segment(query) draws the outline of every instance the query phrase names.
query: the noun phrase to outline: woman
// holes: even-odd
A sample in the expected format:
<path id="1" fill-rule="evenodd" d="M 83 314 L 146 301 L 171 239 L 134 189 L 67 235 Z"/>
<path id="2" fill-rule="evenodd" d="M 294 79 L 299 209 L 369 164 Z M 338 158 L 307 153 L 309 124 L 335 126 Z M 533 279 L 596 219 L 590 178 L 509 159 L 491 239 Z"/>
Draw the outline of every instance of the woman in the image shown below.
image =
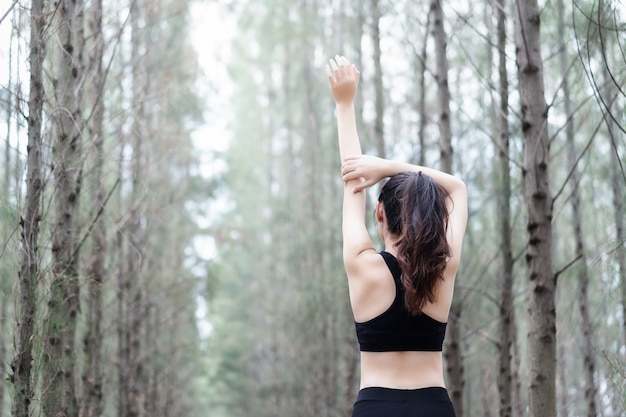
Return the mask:
<path id="1" fill-rule="evenodd" d="M 342 231 L 343 235 L 343 257 L 349 285 L 349 292 L 361 353 L 361 374 L 360 389 L 353 411 L 352 417 L 431 417 L 454 417 L 454 411 L 444 384 L 442 346 L 453 294 L 454 282 L 459 264 L 467 217 L 467 189 L 460 179 L 434 169 L 362 155 L 355 121 L 354 98 L 359 80 L 359 72 L 346 58 L 337 56 L 326 69 L 335 102 L 344 187 Z M 365 190 L 388 176 L 389 180 L 383 187 L 374 212 L 385 251 L 377 252 L 365 224 Z"/>

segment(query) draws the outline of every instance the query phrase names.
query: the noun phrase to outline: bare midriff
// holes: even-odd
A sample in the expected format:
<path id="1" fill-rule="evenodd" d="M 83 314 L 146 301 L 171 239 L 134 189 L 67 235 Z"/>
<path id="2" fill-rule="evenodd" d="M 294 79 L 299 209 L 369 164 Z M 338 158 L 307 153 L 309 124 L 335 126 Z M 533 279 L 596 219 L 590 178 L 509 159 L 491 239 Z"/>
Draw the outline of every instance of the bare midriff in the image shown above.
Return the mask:
<path id="1" fill-rule="evenodd" d="M 400 352 L 361 352 L 361 389 L 368 387 L 382 387 L 398 389 L 414 389 L 439 386 L 445 387 L 443 372 L 443 360 L 441 352 L 404 351 Z"/>

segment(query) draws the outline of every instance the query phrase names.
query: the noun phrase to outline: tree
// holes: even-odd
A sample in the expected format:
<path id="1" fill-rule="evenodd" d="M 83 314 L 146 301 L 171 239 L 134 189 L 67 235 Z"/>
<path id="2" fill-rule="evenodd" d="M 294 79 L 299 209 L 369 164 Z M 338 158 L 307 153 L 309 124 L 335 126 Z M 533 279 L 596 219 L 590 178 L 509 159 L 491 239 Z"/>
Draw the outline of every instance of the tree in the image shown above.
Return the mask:
<path id="1" fill-rule="evenodd" d="M 444 26 L 443 12 L 440 0 L 431 0 L 430 9 L 435 47 L 437 94 L 437 103 L 439 134 L 440 168 L 443 172 L 452 173 L 453 156 L 452 151 L 452 139 L 450 109 L 450 93 L 448 85 L 448 63 L 446 51 L 447 45 L 447 38 Z M 464 372 L 461 321 L 463 307 L 462 300 L 457 293 L 451 308 L 445 344 L 446 369 L 448 376 L 448 383 L 452 401 L 458 417 L 463 417 L 463 400 Z"/>
<path id="2" fill-rule="evenodd" d="M 88 86 L 86 105 L 87 110 L 91 115 L 87 117 L 86 132 L 92 147 L 90 164 L 93 168 L 90 174 L 91 183 L 90 188 L 92 205 L 90 209 L 91 220 L 91 245 L 86 267 L 87 287 L 87 330 L 83 340 L 86 362 L 83 372 L 83 395 L 80 415 L 86 417 L 97 417 L 102 415 L 104 407 L 104 397 L 102 356 L 103 336 L 103 309 L 104 283 L 108 273 L 106 269 L 107 234 L 105 223 L 100 219 L 106 203 L 103 175 L 103 168 L 105 159 L 103 123 L 104 117 L 104 105 L 103 96 L 105 84 L 105 76 L 103 66 L 104 40 L 102 30 L 102 0 L 92 0 L 88 9 L 88 31 L 89 47 L 88 65 L 86 70 L 92 81 Z"/>
<path id="3" fill-rule="evenodd" d="M 570 203 L 571 201 L 573 236 L 575 243 L 575 258 L 577 262 L 579 312 L 581 316 L 581 324 L 583 336 L 583 344 L 582 349 L 585 380 L 585 399 L 588 417 L 596 417 L 598 413 L 596 403 L 597 389 L 595 381 L 596 366 L 593 327 L 590 315 L 589 296 L 589 288 L 590 274 L 587 266 L 588 260 L 583 236 L 582 225 L 583 219 L 581 211 L 580 178 L 577 164 L 579 160 L 575 146 L 575 120 L 570 96 L 569 69 L 567 54 L 567 48 L 565 40 L 565 25 L 564 18 L 565 8 L 562 0 L 559 0 L 557 7 L 560 44 L 559 60 L 563 79 L 562 86 L 564 109 L 567 120 L 565 131 L 567 146 L 567 156 L 570 173 L 568 180 L 571 190 Z"/>
<path id="4" fill-rule="evenodd" d="M 75 379 L 75 357 L 76 329 L 80 306 L 78 271 L 78 231 L 80 226 L 78 212 L 81 190 L 83 157 L 82 150 L 83 132 L 82 85 L 84 81 L 83 58 L 83 1 L 60 0 L 52 24 L 58 31 L 58 40 L 53 51 L 55 61 L 52 74 L 54 89 L 52 97 L 54 107 L 52 111 L 53 129 L 51 134 L 54 148 L 52 165 L 55 183 L 53 196 L 54 216 L 51 229 L 52 235 L 52 249 L 51 284 L 45 328 L 42 407 L 45 414 L 77 416 L 79 411 Z"/>
<path id="5" fill-rule="evenodd" d="M 525 203 L 527 211 L 527 223 L 528 241 L 526 251 L 526 258 L 529 280 L 529 349 L 530 371 L 529 408 L 531 417 L 552 416 L 556 415 L 555 379 L 556 375 L 556 331 L 555 300 L 556 280 L 552 264 L 552 197 L 550 189 L 550 139 L 548 133 L 548 110 L 544 96 L 543 63 L 541 53 L 540 28 L 540 12 L 536 0 L 524 1 L 516 0 L 516 42 L 517 50 L 516 59 L 519 81 L 524 152 L 523 170 Z"/>
<path id="6" fill-rule="evenodd" d="M 511 417 L 513 413 L 513 373 L 512 366 L 515 338 L 515 316 L 513 290 L 514 285 L 511 213 L 511 179 L 510 154 L 509 99 L 509 83 L 507 69 L 506 47 L 507 43 L 507 23 L 506 4 L 505 0 L 500 0 L 495 5 L 497 20 L 497 27 L 498 91 L 499 105 L 496 112 L 497 127 L 494 133 L 498 136 L 493 140 L 496 146 L 496 172 L 495 177 L 497 201 L 497 210 L 500 245 L 500 266 L 498 274 L 500 278 L 499 314 L 498 333 L 498 369 L 499 413 L 500 417 Z"/>
<path id="7" fill-rule="evenodd" d="M 14 388 L 13 417 L 29 417 L 31 413 L 31 401 L 33 397 L 34 377 L 32 373 L 34 334 L 36 317 L 37 285 L 40 277 L 38 241 L 41 216 L 41 203 L 43 194 L 42 127 L 42 117 L 44 98 L 43 80 L 44 42 L 43 32 L 47 23 L 42 0 L 33 0 L 30 15 L 30 77 L 28 129 L 28 146 L 26 204 L 20 220 L 22 229 L 21 238 L 22 253 L 18 277 L 19 301 L 17 328 L 17 343 L 13 360 L 11 365 L 12 371 L 11 379 Z"/>
<path id="8" fill-rule="evenodd" d="M 375 107 L 374 132 L 375 148 L 378 156 L 384 159 L 386 155 L 384 133 L 384 109 L 385 111 L 384 97 L 383 76 L 381 62 L 382 57 L 380 41 L 380 22 L 382 15 L 381 8 L 379 0 L 371 0 L 371 36 L 374 49 L 373 62 L 374 60 L 374 75 L 373 80 L 375 96 Z"/>

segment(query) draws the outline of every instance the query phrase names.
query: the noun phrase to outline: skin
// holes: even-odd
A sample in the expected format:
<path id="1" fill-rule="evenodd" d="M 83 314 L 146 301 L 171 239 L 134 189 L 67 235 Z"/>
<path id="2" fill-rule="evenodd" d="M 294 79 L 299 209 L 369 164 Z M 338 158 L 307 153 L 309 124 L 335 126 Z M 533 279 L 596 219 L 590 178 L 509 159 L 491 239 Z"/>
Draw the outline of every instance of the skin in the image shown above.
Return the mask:
<path id="1" fill-rule="evenodd" d="M 383 179 L 401 172 L 422 172 L 430 176 L 449 193 L 448 203 L 449 217 L 447 239 L 452 251 L 442 281 L 436 290 L 436 300 L 424 307 L 423 312 L 438 321 L 447 322 L 453 295 L 454 283 L 460 260 L 463 239 L 467 221 L 467 192 L 465 184 L 459 179 L 435 169 L 362 155 L 356 124 L 354 101 L 359 82 L 359 71 L 345 57 L 337 56 L 326 66 L 331 92 L 336 104 L 339 148 L 342 161 L 341 173 L 344 183 L 342 222 L 343 245 L 343 258 L 348 280 L 350 300 L 354 317 L 357 322 L 363 322 L 378 316 L 390 307 L 395 297 L 395 284 L 391 273 L 375 247 L 366 227 L 365 216 L 365 191 Z M 445 387 L 443 372 L 443 358 L 441 352 L 424 352 L 405 351 L 401 352 L 361 352 L 361 388 L 377 386 L 400 389 L 413 389 L 436 386 Z M 376 219 L 379 224 L 379 231 L 386 251 L 397 256 L 396 244 L 398 237 L 389 233 L 382 203 L 376 203 Z"/>

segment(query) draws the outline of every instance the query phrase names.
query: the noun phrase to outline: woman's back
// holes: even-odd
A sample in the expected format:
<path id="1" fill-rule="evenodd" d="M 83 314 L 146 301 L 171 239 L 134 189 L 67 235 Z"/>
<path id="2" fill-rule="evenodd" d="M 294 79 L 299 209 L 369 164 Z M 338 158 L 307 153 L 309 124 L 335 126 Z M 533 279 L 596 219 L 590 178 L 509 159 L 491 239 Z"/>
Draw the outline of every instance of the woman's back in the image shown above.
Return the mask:
<path id="1" fill-rule="evenodd" d="M 442 301 L 426 304 L 420 316 L 410 317 L 403 307 L 402 287 L 399 283 L 399 268 L 394 255 L 388 252 L 371 254 L 363 259 L 366 272 L 358 285 L 351 284 L 350 289 L 351 299 L 361 350 L 361 388 L 377 386 L 401 389 L 412 389 L 433 386 L 444 387 L 443 366 L 441 347 L 450 305 L 451 295 L 443 295 L 450 290 L 444 286 L 438 292 Z"/>

